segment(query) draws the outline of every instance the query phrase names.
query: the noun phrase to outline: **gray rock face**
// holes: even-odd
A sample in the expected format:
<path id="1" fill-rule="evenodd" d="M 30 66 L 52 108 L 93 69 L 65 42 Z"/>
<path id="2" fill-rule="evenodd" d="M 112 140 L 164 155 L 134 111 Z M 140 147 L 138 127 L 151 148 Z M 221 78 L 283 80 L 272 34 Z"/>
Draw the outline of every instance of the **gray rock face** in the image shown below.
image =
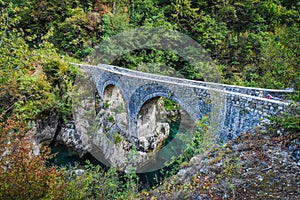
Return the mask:
<path id="1" fill-rule="evenodd" d="M 49 145 L 54 138 L 58 127 L 58 118 L 56 115 L 52 115 L 45 119 L 36 121 L 35 126 L 35 130 L 34 137 L 33 137 L 36 143 L 42 145 Z"/>
<path id="2" fill-rule="evenodd" d="M 138 127 L 138 132 L 140 136 L 138 139 L 139 143 L 138 144 L 138 149 L 140 149 L 145 152 L 154 151 L 159 147 L 164 140 L 166 140 L 169 134 L 170 130 L 169 124 L 164 119 L 168 115 L 163 106 L 163 101 L 160 99 L 155 99 L 152 101 L 150 101 L 143 106 L 139 114 L 137 129 Z"/>
<path id="3" fill-rule="evenodd" d="M 98 160 L 105 164 L 114 166 L 120 170 L 125 170 L 129 166 L 137 167 L 150 160 L 155 153 L 147 154 L 150 152 L 157 152 L 167 138 L 170 130 L 169 124 L 158 121 L 168 115 L 163 109 L 162 102 L 157 98 L 153 101 L 149 102 L 142 107 L 137 128 L 142 136 L 138 138 L 132 137 L 128 131 L 128 125 L 127 112 L 121 92 L 115 87 L 111 85 L 106 88 L 103 99 L 96 99 L 96 96 L 86 95 L 82 99 L 82 95 L 78 95 L 78 100 L 81 103 L 74 107 L 74 121 L 65 123 L 62 127 L 56 138 L 56 142 L 73 149 L 82 156 L 88 152 L 92 154 Z M 80 89 L 85 95 L 87 88 L 81 86 Z M 131 152 L 134 145 L 137 151 Z M 94 102 L 99 102 L 96 106 Z M 95 115 L 97 106 L 97 116 Z M 176 113 L 170 113 L 174 116 Z"/>
<path id="4" fill-rule="evenodd" d="M 82 143 L 84 135 L 80 134 L 75 128 L 75 126 L 74 122 L 70 121 L 70 122 L 65 123 L 62 127 L 59 133 L 56 138 L 56 142 L 60 144 L 64 145 L 75 150 L 79 155 L 79 156 L 83 156 L 84 155 L 88 152 L 87 147 L 89 146 L 84 146 L 83 141 Z"/>
<path id="5" fill-rule="evenodd" d="M 126 170 L 127 166 L 132 165 L 137 168 L 144 163 L 153 158 L 146 153 L 158 151 L 162 144 L 169 134 L 169 127 L 168 123 L 162 123 L 158 122 L 158 119 L 162 118 L 162 111 L 159 106 L 159 102 L 157 98 L 154 102 L 150 102 L 144 106 L 141 110 L 137 127 L 141 137 L 137 138 L 131 137 L 127 128 L 128 124 L 127 115 L 123 98 L 120 91 L 114 87 L 108 87 L 108 91 L 105 92 L 104 101 L 103 105 L 96 119 L 98 127 L 93 134 L 92 146 L 94 147 L 91 151 L 94 156 L 99 160 L 104 160 L 109 161 L 110 164 L 122 170 Z M 136 155 L 132 157 L 131 152 L 133 145 L 136 147 Z"/>
<path id="6" fill-rule="evenodd" d="M 148 134 L 148 136 L 143 136 L 139 138 L 138 139 L 139 143 L 138 148 L 139 149 L 142 151 L 147 152 L 158 150 L 158 148 L 162 143 L 162 142 L 166 140 L 169 134 L 170 130 L 169 124 L 167 123 L 159 123 L 156 125 L 156 129 L 151 133 L 153 134 Z"/>

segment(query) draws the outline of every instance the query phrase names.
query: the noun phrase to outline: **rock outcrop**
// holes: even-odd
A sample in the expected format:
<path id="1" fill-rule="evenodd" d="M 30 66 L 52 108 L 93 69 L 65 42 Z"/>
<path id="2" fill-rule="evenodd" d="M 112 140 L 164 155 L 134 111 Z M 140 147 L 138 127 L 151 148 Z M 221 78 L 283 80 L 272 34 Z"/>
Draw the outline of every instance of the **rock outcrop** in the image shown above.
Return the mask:
<path id="1" fill-rule="evenodd" d="M 82 141 L 84 136 L 77 131 L 75 127 L 75 123 L 73 121 L 69 121 L 62 125 L 61 129 L 58 134 L 56 138 L 56 143 L 63 145 L 74 150 L 78 153 L 80 157 L 84 156 L 88 151 L 87 146 L 84 145 Z"/>
<path id="2" fill-rule="evenodd" d="M 96 119 L 95 131 L 92 135 L 92 145 L 91 154 L 103 163 L 107 162 L 120 170 L 126 170 L 127 166 L 132 166 L 137 169 L 152 159 L 153 153 L 154 152 L 159 150 L 168 136 L 170 131 L 168 123 L 157 122 L 161 117 L 160 115 L 162 111 L 158 111 L 158 102 L 153 103 L 149 107 L 145 106 L 141 112 L 138 125 L 141 136 L 138 138 L 131 137 L 127 129 L 127 114 L 124 103 L 118 90 L 114 88 L 109 88 L 108 95 L 107 97 L 114 99 L 111 101 L 105 100 Z M 132 152 L 133 145 L 136 149 Z M 136 154 L 132 157 L 132 153 Z M 147 153 L 152 152 L 152 155 Z"/>
<path id="3" fill-rule="evenodd" d="M 34 135 L 33 137 L 36 143 L 40 145 L 49 145 L 54 138 L 56 133 L 57 133 L 59 123 L 57 115 L 50 115 L 49 117 L 41 120 L 37 120 L 35 123 L 34 129 Z"/>
<path id="4" fill-rule="evenodd" d="M 141 193 L 139 199 L 200 199 L 212 200 L 215 199 L 235 199 L 239 200 L 258 199 L 300 199 L 300 193 L 299 189 L 300 181 L 300 160 L 298 154 L 300 147 L 299 139 L 300 133 L 291 134 L 289 133 L 266 133 L 262 134 L 258 133 L 254 134 L 246 133 L 237 138 L 228 142 L 224 146 L 214 148 L 207 152 L 192 158 L 190 163 L 182 167 L 178 174 L 166 180 L 157 188 L 149 192 Z"/>
<path id="5" fill-rule="evenodd" d="M 114 166 L 120 170 L 125 170 L 129 166 L 137 168 L 152 159 L 156 152 L 162 147 L 170 132 L 169 124 L 161 119 L 166 118 L 167 114 L 164 110 L 160 100 L 158 98 L 142 107 L 138 123 L 140 138 L 132 137 L 128 128 L 127 111 L 120 91 L 115 87 L 111 85 L 106 88 L 105 94 L 103 99 L 98 98 L 97 94 L 91 95 L 85 85 L 80 88 L 81 94 L 74 98 L 74 121 L 70 121 L 62 125 L 56 137 L 56 143 L 64 145 L 78 152 L 80 156 L 84 156 L 88 152 L 101 162 L 105 164 Z M 176 113 L 172 111 L 171 115 L 174 117 Z"/>

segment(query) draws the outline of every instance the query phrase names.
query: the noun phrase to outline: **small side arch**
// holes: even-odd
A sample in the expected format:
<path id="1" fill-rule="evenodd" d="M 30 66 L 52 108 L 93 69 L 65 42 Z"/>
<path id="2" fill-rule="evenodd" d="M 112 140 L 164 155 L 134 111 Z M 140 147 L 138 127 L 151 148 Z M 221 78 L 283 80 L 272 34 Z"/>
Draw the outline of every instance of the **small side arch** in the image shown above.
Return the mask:
<path id="1" fill-rule="evenodd" d="M 126 105 L 126 101 L 125 100 L 122 92 L 117 86 L 113 84 L 109 84 L 107 81 L 106 86 L 103 91 L 101 96 L 102 96 L 103 103 L 106 104 L 106 109 L 111 112 L 121 113 L 121 112 L 125 113 L 125 112 L 127 113 Z"/>
<path id="2" fill-rule="evenodd" d="M 107 80 L 103 82 L 101 81 L 99 81 L 98 85 L 97 89 L 98 87 L 98 91 L 101 98 L 104 99 L 104 93 L 107 87 L 109 86 L 113 86 L 119 88 L 117 82 L 113 80 Z"/>

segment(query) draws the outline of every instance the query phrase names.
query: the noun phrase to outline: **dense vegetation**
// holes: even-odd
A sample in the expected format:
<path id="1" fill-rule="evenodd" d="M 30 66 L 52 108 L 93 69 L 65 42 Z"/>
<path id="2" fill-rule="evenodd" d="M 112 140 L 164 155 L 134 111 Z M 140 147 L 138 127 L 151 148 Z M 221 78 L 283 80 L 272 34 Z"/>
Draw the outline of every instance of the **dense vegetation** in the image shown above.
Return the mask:
<path id="1" fill-rule="evenodd" d="M 260 1 L 255 0 L 243 1 L 208 1 L 174 0 L 170 1 L 156 0 L 124 0 L 120 1 L 106 0 L 82 1 L 78 0 L 70 1 L 44 1 L 38 0 L 22 1 L 1 2 L 2 43 L 9 39 L 5 34 L 9 34 L 13 31 L 15 35 L 19 35 L 29 48 L 35 48 L 46 41 L 50 42 L 58 49 L 60 54 L 70 55 L 83 60 L 89 54 L 100 44 L 102 40 L 128 29 L 138 27 L 161 27 L 179 31 L 193 38 L 207 50 L 219 67 L 225 82 L 233 84 L 273 88 L 285 88 L 290 87 L 299 88 L 299 6 L 299 1 L 278 0 Z M 128 54 L 117 60 L 114 64 L 127 67 L 145 62 L 154 63 L 158 62 L 167 64 L 182 72 L 188 78 L 204 79 L 195 74 L 195 70 L 187 68 L 186 63 L 175 55 L 159 50 L 143 49 Z"/>
<path id="2" fill-rule="evenodd" d="M 259 87 L 284 89 L 289 88 L 300 89 L 300 2 L 292 0 L 250 0 L 244 1 L 220 0 L 216 1 L 206 0 L 193 1 L 189 0 L 92 0 L 88 1 L 78 0 L 0 0 L 0 122 L 0 156 L 0 198 L 34 199 L 39 198 L 58 199 L 70 198 L 74 199 L 99 198 L 131 198 L 137 188 L 136 177 L 130 173 L 121 180 L 118 179 L 118 173 L 112 170 L 101 176 L 98 167 L 88 166 L 86 176 L 74 177 L 69 174 L 62 178 L 63 172 L 53 167 L 47 168 L 46 164 L 50 154 L 47 150 L 36 158 L 29 150 L 33 148 L 30 142 L 31 122 L 56 113 L 62 121 L 72 118 L 71 111 L 72 104 L 70 96 L 75 76 L 80 74 L 80 70 L 69 64 L 70 60 L 86 61 L 89 54 L 93 53 L 102 41 L 114 35 L 136 27 L 161 27 L 182 32 L 195 40 L 208 51 L 216 64 L 225 83 Z M 129 53 L 116 60 L 113 64 L 129 68 L 144 63 L 163 63 L 172 67 L 188 78 L 202 80 L 206 78 L 179 56 L 162 50 L 148 49 L 141 49 Z M 291 106 L 293 115 L 284 116 L 274 119 L 277 125 L 295 131 L 299 131 L 299 108 Z M 299 100 L 299 95 L 294 98 Z"/>

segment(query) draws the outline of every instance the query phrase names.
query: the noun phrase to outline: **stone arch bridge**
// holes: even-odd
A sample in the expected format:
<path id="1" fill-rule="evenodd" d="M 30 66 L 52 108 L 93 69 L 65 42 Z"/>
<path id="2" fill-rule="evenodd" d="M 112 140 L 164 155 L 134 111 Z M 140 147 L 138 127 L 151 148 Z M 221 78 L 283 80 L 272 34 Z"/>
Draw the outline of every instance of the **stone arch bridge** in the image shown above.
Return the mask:
<path id="1" fill-rule="evenodd" d="M 101 64 L 96 66 L 80 64 L 74 64 L 84 69 L 87 73 L 91 75 L 101 99 L 105 99 L 105 90 L 112 86 L 118 88 L 124 100 L 128 123 L 127 130 L 131 137 L 139 138 L 142 133 L 139 133 L 137 127 L 138 119 L 138 115 L 143 105 L 151 99 L 159 97 L 166 97 L 178 103 L 189 115 L 194 120 L 198 120 L 202 119 L 204 115 L 208 115 L 210 112 L 214 112 L 218 119 L 217 131 L 222 140 L 227 140 L 237 136 L 241 133 L 252 129 L 259 124 L 260 120 L 272 114 L 276 114 L 284 110 L 288 103 L 280 100 L 284 95 L 293 92 L 290 90 L 277 90 L 245 87 L 230 85 L 196 81 L 157 75 L 131 70 L 109 65 Z M 267 94 L 277 97 L 276 99 L 266 99 Z M 259 95 L 262 90 L 263 96 Z"/>

